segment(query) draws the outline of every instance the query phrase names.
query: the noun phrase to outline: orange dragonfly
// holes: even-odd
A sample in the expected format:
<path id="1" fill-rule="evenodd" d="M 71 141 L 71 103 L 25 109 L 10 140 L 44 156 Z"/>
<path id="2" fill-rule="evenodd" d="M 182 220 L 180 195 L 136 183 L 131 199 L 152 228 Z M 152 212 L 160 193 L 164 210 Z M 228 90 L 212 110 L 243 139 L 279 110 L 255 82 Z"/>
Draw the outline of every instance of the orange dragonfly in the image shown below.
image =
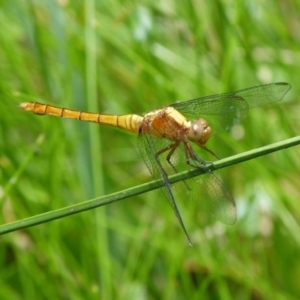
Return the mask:
<path id="1" fill-rule="evenodd" d="M 162 179 L 164 183 L 162 190 L 169 201 L 190 243 L 190 239 L 176 203 L 174 193 L 179 186 L 178 191 L 183 192 L 185 198 L 189 198 L 201 205 L 201 208 L 206 210 L 215 218 L 226 224 L 234 224 L 236 220 L 236 209 L 234 200 L 221 181 L 210 171 L 205 168 L 207 162 L 198 157 L 192 145 L 196 145 L 208 151 L 216 157 L 213 152 L 206 148 L 206 143 L 210 137 L 222 131 L 227 130 L 247 116 L 249 109 L 281 100 L 292 87 L 287 83 L 281 82 L 252 87 L 234 92 L 207 96 L 187 101 L 175 103 L 160 109 L 154 110 L 142 116 L 133 114 L 125 115 L 106 115 L 79 111 L 33 102 L 20 103 L 20 108 L 39 115 L 51 115 L 59 117 L 68 118 L 114 126 L 138 134 L 138 147 L 143 158 L 154 179 Z M 168 179 L 168 174 L 185 170 L 189 168 L 200 168 L 206 171 L 203 175 L 171 185 Z"/>

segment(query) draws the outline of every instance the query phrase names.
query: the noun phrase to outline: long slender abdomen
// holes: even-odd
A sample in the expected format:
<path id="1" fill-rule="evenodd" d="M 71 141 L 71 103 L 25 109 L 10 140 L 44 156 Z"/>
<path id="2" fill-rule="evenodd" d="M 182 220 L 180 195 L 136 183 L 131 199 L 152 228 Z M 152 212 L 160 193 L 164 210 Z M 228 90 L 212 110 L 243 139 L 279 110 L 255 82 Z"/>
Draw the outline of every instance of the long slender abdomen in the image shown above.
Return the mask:
<path id="1" fill-rule="evenodd" d="M 134 132 L 138 132 L 142 122 L 143 118 L 140 116 L 134 114 L 124 115 L 106 115 L 95 113 L 84 112 L 70 109 L 57 107 L 36 102 L 26 102 L 19 105 L 20 108 L 26 111 L 32 112 L 39 115 L 50 115 L 58 117 L 75 119 L 83 121 L 92 122 L 108 125 L 120 128 L 127 131 Z"/>

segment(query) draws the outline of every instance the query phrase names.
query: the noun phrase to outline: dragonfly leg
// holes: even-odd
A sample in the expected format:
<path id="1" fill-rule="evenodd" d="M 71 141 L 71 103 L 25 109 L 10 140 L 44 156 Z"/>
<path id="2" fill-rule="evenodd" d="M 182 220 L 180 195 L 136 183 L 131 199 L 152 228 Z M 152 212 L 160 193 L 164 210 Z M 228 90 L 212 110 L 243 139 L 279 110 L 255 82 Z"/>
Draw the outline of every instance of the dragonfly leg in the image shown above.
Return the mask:
<path id="1" fill-rule="evenodd" d="M 180 142 L 177 142 L 173 144 L 171 150 L 167 156 L 166 161 L 167 159 L 167 161 L 172 167 L 176 174 L 177 173 L 178 173 L 177 169 L 175 167 L 172 163 L 171 161 L 171 157 L 177 148 L 179 146 Z M 191 188 L 190 188 L 185 180 L 183 180 L 183 182 L 188 190 L 191 190 Z"/>
<path id="2" fill-rule="evenodd" d="M 165 152 L 166 151 L 170 150 L 170 151 L 167 156 L 166 159 L 169 165 L 171 166 L 175 173 L 178 173 L 178 171 L 174 165 L 173 165 L 171 161 L 171 157 L 175 151 L 178 147 L 180 143 L 180 141 L 179 141 L 170 145 L 165 148 L 161 149 L 160 151 L 156 153 L 157 157 L 161 154 Z M 184 181 L 183 181 L 186 186 L 189 191 L 190 189 L 186 182 Z"/>
<path id="3" fill-rule="evenodd" d="M 220 158 L 211 150 L 204 146 L 203 149 L 204 149 L 214 156 L 216 158 L 219 160 Z"/>
<path id="4" fill-rule="evenodd" d="M 168 154 L 166 159 L 170 166 L 171 166 L 175 173 L 179 173 L 178 172 L 175 167 L 172 163 L 170 159 L 171 159 L 171 157 L 179 145 L 180 143 L 180 141 L 178 141 L 162 149 L 156 153 L 157 157 L 163 153 L 169 150 L 171 151 Z"/>
<path id="5" fill-rule="evenodd" d="M 186 163 L 191 166 L 194 167 L 199 167 L 199 165 L 193 165 L 191 161 L 195 162 L 200 163 L 201 167 L 211 163 L 204 160 L 203 160 L 196 155 L 191 146 L 189 142 L 185 142 L 184 145 L 185 153 Z"/>
<path id="6" fill-rule="evenodd" d="M 175 173 L 178 173 L 178 171 L 174 165 L 173 165 L 171 161 L 171 157 L 175 151 L 178 147 L 180 143 L 180 141 L 178 141 L 161 150 L 156 154 L 159 155 L 165 152 L 166 151 L 170 150 L 170 151 L 167 156 L 166 159 L 170 166 L 171 166 Z M 186 181 L 183 181 L 183 182 L 186 186 L 188 190 L 191 190 Z M 191 165 L 190 163 L 189 165 Z"/>
<path id="7" fill-rule="evenodd" d="M 187 141 L 185 144 L 184 142 L 184 146 L 186 161 L 187 164 L 194 168 L 199 168 L 208 173 L 212 173 L 211 167 L 215 168 L 212 162 L 203 160 L 196 155 L 191 146 Z"/>

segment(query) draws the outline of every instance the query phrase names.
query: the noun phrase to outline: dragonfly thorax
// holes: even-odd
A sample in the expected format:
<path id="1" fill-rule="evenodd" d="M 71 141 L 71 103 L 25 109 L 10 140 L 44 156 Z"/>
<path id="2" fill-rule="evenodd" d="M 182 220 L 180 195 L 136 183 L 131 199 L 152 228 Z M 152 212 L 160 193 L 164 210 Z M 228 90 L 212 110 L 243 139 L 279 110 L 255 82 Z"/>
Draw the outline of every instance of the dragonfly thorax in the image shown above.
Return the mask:
<path id="1" fill-rule="evenodd" d="M 193 142 L 196 143 L 201 146 L 204 146 L 211 134 L 212 130 L 211 128 L 205 119 L 201 118 L 195 121 L 191 122 L 188 132 L 188 139 Z"/>

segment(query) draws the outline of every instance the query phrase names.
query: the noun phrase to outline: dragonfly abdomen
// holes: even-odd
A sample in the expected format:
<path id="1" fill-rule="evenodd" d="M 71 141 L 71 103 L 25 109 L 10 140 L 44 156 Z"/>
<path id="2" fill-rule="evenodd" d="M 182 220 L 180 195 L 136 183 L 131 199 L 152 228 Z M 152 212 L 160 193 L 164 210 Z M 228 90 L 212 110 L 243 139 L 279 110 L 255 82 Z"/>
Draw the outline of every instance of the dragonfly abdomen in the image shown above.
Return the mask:
<path id="1" fill-rule="evenodd" d="M 62 108 L 36 102 L 24 102 L 26 103 L 21 103 L 19 107 L 26 111 L 29 111 L 39 115 L 50 115 L 58 117 L 75 119 L 83 121 L 98 123 L 112 126 L 120 128 L 127 131 L 134 132 L 138 132 L 143 119 L 141 116 L 136 115 L 132 114 L 126 115 L 106 115 L 102 114 L 85 112 L 81 111 Z"/>

